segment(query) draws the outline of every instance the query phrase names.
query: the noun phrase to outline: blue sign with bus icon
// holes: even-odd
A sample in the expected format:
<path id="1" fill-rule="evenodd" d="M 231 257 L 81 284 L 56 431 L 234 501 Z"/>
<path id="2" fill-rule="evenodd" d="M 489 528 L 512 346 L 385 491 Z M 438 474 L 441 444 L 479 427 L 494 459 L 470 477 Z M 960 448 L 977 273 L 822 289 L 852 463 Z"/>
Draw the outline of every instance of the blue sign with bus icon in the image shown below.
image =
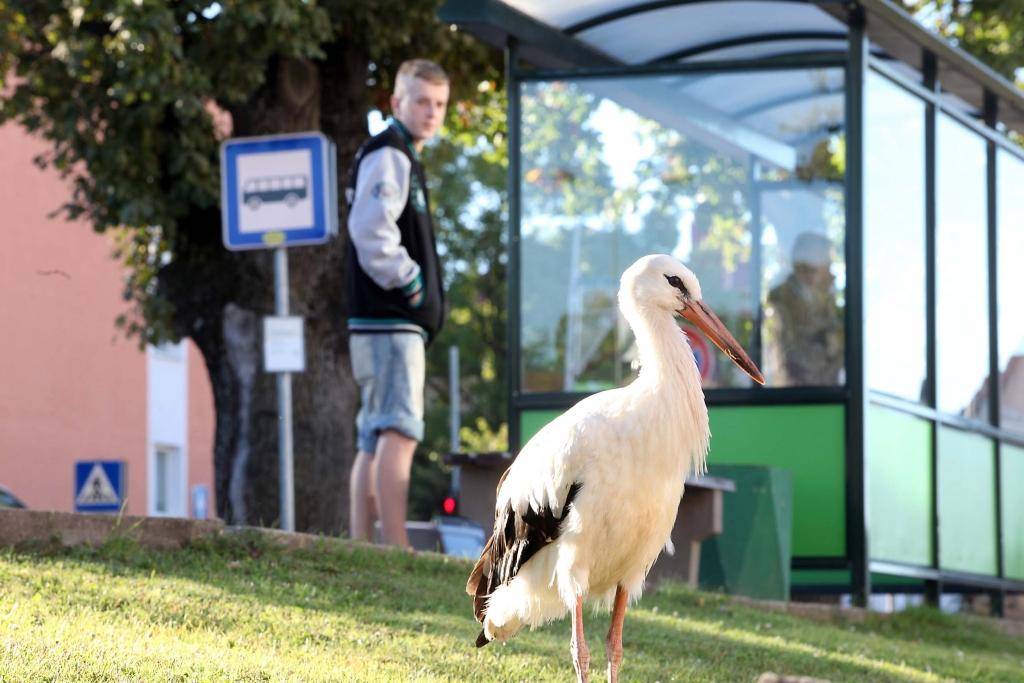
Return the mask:
<path id="1" fill-rule="evenodd" d="M 317 244 L 326 242 L 337 230 L 337 183 L 335 146 L 320 132 L 248 138 L 236 138 L 226 141 L 221 148 L 221 195 L 224 245 L 234 250 Z"/>
<path id="2" fill-rule="evenodd" d="M 308 180 L 306 175 L 290 175 L 253 178 L 247 180 L 243 189 L 243 203 L 252 210 L 258 210 L 264 203 L 283 202 L 289 207 L 294 207 L 299 201 L 308 198 Z"/>

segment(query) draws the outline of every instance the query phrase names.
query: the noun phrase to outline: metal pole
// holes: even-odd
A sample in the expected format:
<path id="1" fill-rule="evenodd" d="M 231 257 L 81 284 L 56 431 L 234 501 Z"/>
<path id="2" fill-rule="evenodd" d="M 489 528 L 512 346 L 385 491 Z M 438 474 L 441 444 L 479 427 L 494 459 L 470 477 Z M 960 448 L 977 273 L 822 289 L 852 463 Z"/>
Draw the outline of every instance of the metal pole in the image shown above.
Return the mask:
<path id="1" fill-rule="evenodd" d="M 986 141 L 988 252 L 989 280 L 989 349 L 990 353 L 989 376 L 989 423 L 1001 427 L 1000 367 L 998 337 L 998 268 L 997 241 L 1000 227 L 998 223 L 997 170 L 997 146 L 991 139 Z M 1002 441 L 993 439 L 995 446 L 994 462 L 995 482 L 994 498 L 996 514 L 996 574 L 1001 579 L 1005 578 L 1004 542 L 1002 480 Z M 991 91 L 986 91 L 984 98 L 984 118 L 987 126 L 995 131 L 998 119 L 998 98 Z M 1005 590 L 1000 588 L 991 592 L 992 616 L 1003 617 Z"/>
<path id="2" fill-rule="evenodd" d="M 522 409 L 519 401 L 522 389 L 522 363 L 520 343 L 521 287 L 520 244 L 521 174 L 520 128 L 521 96 L 518 74 L 518 46 L 516 38 L 509 36 L 505 52 L 505 77 L 508 107 L 507 113 L 508 195 L 508 257 L 507 276 L 508 288 L 506 369 L 508 429 L 508 447 L 512 453 L 517 453 L 521 444 L 520 425 Z"/>
<path id="3" fill-rule="evenodd" d="M 864 92 L 866 81 L 868 46 L 863 9 L 857 6 L 850 11 L 849 30 L 849 60 L 846 73 L 846 123 L 847 139 L 846 194 L 846 263 L 848 272 L 846 298 L 846 366 L 849 395 L 846 414 L 846 553 L 851 569 L 850 586 L 854 604 L 863 607 L 867 605 L 871 590 L 867 495 L 868 491 L 865 461 L 867 434 L 867 393 L 865 385 L 864 328 L 864 310 L 863 295 L 865 287 L 863 209 L 864 139 Z"/>
<path id="4" fill-rule="evenodd" d="M 922 398 L 929 407 L 937 411 L 937 320 L 936 289 L 937 195 L 936 146 L 938 110 L 935 99 L 927 99 L 925 103 L 925 228 L 926 292 L 926 385 Z M 941 562 L 940 510 L 938 464 L 939 421 L 934 418 L 928 422 L 930 433 L 931 541 L 932 549 L 930 565 L 939 575 Z M 938 96 L 938 63 L 934 54 L 926 50 L 922 54 L 923 87 L 934 96 Z M 925 580 L 925 596 L 928 604 L 939 608 L 943 589 L 941 578 Z"/>
<path id="5" fill-rule="evenodd" d="M 279 414 L 279 454 L 280 476 L 280 518 L 281 530 L 294 531 L 293 455 L 292 426 L 291 372 L 279 372 L 277 376 L 278 410 Z M 274 250 L 275 315 L 281 317 L 289 315 L 289 297 L 287 248 L 279 247 Z"/>
<path id="6" fill-rule="evenodd" d="M 453 345 L 449 349 L 449 376 L 450 398 L 450 446 L 452 453 L 457 453 L 460 449 L 461 405 L 459 370 L 459 348 Z M 451 486 L 453 492 L 457 494 L 461 492 L 461 466 L 453 466 Z"/>

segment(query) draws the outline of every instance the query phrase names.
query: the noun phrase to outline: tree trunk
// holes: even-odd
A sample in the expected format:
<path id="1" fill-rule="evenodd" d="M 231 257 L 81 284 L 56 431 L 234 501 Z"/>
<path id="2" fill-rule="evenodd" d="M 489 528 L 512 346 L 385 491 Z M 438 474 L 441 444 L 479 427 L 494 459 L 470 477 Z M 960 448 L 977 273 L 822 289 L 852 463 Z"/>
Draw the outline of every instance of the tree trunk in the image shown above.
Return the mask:
<path id="1" fill-rule="evenodd" d="M 262 318 L 274 312 L 272 251 L 229 252 L 220 244 L 220 213 L 215 209 L 197 210 L 180 226 L 179 260 L 161 270 L 160 292 L 175 305 L 175 323 L 182 334 L 193 338 L 204 357 L 213 388 L 216 416 L 214 461 L 217 514 L 231 524 L 278 525 L 279 519 L 278 418 L 275 377 L 262 371 Z M 305 318 L 306 370 L 292 376 L 295 507 L 296 530 L 337 534 L 348 527 L 348 475 L 355 449 L 354 417 L 359 402 L 351 375 L 344 311 L 344 258 L 348 233 L 343 227 L 339 236 L 323 246 L 289 248 L 290 313 Z M 280 58 L 269 63 L 267 83 L 243 106 L 232 111 L 234 137 L 314 130 L 321 130 L 338 145 L 338 196 L 342 198 L 351 158 L 366 135 L 366 89 L 367 57 L 345 41 L 328 44 L 325 61 L 318 63 Z"/>

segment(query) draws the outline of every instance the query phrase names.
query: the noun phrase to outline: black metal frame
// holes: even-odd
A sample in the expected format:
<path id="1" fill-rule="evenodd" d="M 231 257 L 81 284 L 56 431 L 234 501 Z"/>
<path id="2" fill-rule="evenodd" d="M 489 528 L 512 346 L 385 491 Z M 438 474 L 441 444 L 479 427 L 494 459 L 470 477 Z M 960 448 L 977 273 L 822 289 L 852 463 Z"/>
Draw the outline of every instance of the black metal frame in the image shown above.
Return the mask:
<path id="1" fill-rule="evenodd" d="M 521 137 L 520 96 L 520 83 L 517 67 L 518 56 L 515 38 L 509 38 L 505 52 L 508 111 L 507 123 L 508 131 L 509 181 L 508 189 L 509 207 L 508 302 L 506 326 L 508 343 L 506 364 L 509 449 L 516 453 L 521 445 L 520 409 L 516 408 L 519 402 L 521 378 L 520 329 L 520 318 L 521 302 L 519 288 L 521 280 L 520 252 L 521 180 L 521 165 L 520 142 Z"/>
<path id="2" fill-rule="evenodd" d="M 937 61 L 932 53 L 925 51 L 922 56 L 923 72 L 923 86 L 929 97 L 925 101 L 925 232 L 926 252 L 925 257 L 926 279 L 926 379 L 925 402 L 932 407 L 937 406 L 937 324 L 936 263 L 937 187 L 936 162 L 938 71 Z M 940 515 L 938 461 L 939 420 L 929 420 L 930 444 L 929 448 L 931 501 L 931 551 L 930 566 L 937 571 L 940 566 Z M 938 606 L 941 598 L 942 586 L 939 578 L 925 578 L 925 594 L 930 605 Z"/>
<path id="3" fill-rule="evenodd" d="M 845 88 L 843 89 L 803 92 L 788 95 L 759 103 L 757 105 L 731 112 L 732 115 L 741 118 L 798 102 L 813 97 L 818 97 L 832 95 L 845 95 Z"/>
<path id="4" fill-rule="evenodd" d="M 771 42 L 781 42 L 803 40 L 840 41 L 841 50 L 845 48 L 847 34 L 843 33 L 818 31 L 794 31 L 792 32 L 764 33 L 748 36 L 742 36 L 695 45 L 684 49 L 678 50 L 647 60 L 646 64 L 657 64 L 677 61 L 722 49 Z"/>
<path id="5" fill-rule="evenodd" d="M 573 69 L 539 69 L 519 73 L 519 81 L 581 80 L 591 78 L 603 78 L 668 75 L 709 74 L 715 75 L 731 72 L 751 72 L 773 70 L 817 68 L 844 68 L 848 60 L 845 55 L 827 54 L 813 57 L 788 55 L 751 59 L 725 60 L 713 60 L 694 62 L 651 64 L 591 66 Z"/>
<path id="6" fill-rule="evenodd" d="M 1022 101 L 991 70 L 921 29 L 903 12 L 878 0 L 856 0 L 855 4 L 809 0 L 785 1 L 826 6 L 829 12 L 844 19 L 849 27 L 847 53 L 786 54 L 767 58 L 624 65 L 571 36 L 604 23 L 643 12 L 709 0 L 683 0 L 646 2 L 583 21 L 559 32 L 498 3 L 448 0 L 448 4 L 481 23 L 506 15 L 516 28 L 497 27 L 505 31 L 506 73 L 509 96 L 509 309 L 508 313 L 510 446 L 520 445 L 520 417 L 527 410 L 567 408 L 588 394 L 564 393 L 521 393 L 520 318 L 521 257 L 520 252 L 521 167 L 520 88 L 525 81 L 742 72 L 770 70 L 841 67 L 845 69 L 847 160 L 846 192 L 847 288 L 846 295 L 847 387 L 719 389 L 706 391 L 708 405 L 839 404 L 846 410 L 847 537 L 844 557 L 793 557 L 792 568 L 850 570 L 849 586 L 807 586 L 807 590 L 851 590 L 857 602 L 864 603 L 872 589 L 871 573 L 919 578 L 935 602 L 945 585 L 991 591 L 998 610 L 1004 591 L 1024 591 L 1024 582 L 1004 577 L 1001 484 L 1001 443 L 1024 446 L 1024 435 L 1005 432 L 999 425 L 998 394 L 996 232 L 996 154 L 1000 149 L 1024 160 L 1024 151 L 996 130 L 997 100 L 1008 98 L 1019 108 Z M 864 87 L 869 70 L 882 75 L 922 99 L 926 106 L 926 230 L 927 374 L 926 405 L 872 391 L 865 386 L 863 332 L 864 235 L 863 231 Z M 973 420 L 941 413 L 935 407 L 936 358 L 935 353 L 935 227 L 936 223 L 935 144 L 936 120 L 941 111 L 987 140 L 990 349 L 990 421 Z M 872 403 L 924 418 L 931 424 L 932 510 L 933 556 L 930 568 L 869 559 L 865 469 L 866 411 Z M 984 435 L 995 441 L 996 507 L 998 576 L 993 577 L 940 569 L 938 524 L 937 435 L 941 425 Z M 922 47 L 924 76 L 919 82 L 891 66 L 885 56 L 874 54 L 866 22 L 875 16 Z M 939 63 L 975 75 L 986 96 L 982 122 L 944 101 L 938 76 Z M 527 68 L 519 59 L 533 59 L 537 51 L 560 51 L 569 58 L 542 61 L 537 68 Z M 751 36 L 752 43 L 765 37 Z"/>
<path id="7" fill-rule="evenodd" d="M 760 387 L 723 389 L 708 389 L 704 391 L 706 403 L 711 406 L 762 405 L 844 405 L 850 396 L 847 386 L 833 387 L 794 387 L 764 388 Z M 584 392 L 533 392 L 531 393 L 520 393 L 516 399 L 515 407 L 521 411 L 526 410 L 568 409 L 591 394 Z"/>
<path id="8" fill-rule="evenodd" d="M 849 19 L 849 59 L 844 86 L 846 90 L 846 198 L 846 271 L 854 275 L 846 280 L 846 322 L 845 326 L 847 383 L 850 394 L 846 412 L 846 550 L 851 572 L 851 590 L 855 605 L 866 606 L 871 590 L 868 543 L 868 519 L 865 504 L 867 497 L 867 480 L 865 471 L 867 394 L 865 387 L 864 330 L 864 241 L 863 216 L 864 118 L 864 95 L 869 46 L 865 30 L 865 18 L 860 8 L 854 8 Z"/>
<path id="9" fill-rule="evenodd" d="M 572 36 L 584 31 L 610 22 L 653 11 L 694 4 L 708 3 L 711 0 L 652 0 L 646 2 L 624 7 L 601 14 L 569 26 L 564 29 L 565 34 Z M 773 0 L 801 4 L 825 4 L 829 2 L 839 2 L 839 0 Z"/>
<path id="10" fill-rule="evenodd" d="M 894 396 L 873 390 L 869 390 L 871 403 L 877 405 L 894 409 L 900 412 L 923 418 L 935 422 L 939 425 L 973 433 L 1020 447 L 1024 449 L 1024 434 L 1010 432 L 994 426 L 982 423 L 976 420 L 941 412 L 932 407 L 907 399 Z"/>
<path id="11" fill-rule="evenodd" d="M 997 147 L 993 140 L 986 140 L 986 204 L 989 311 L 989 423 L 1001 427 L 1001 399 L 998 379 L 1000 375 L 998 335 L 999 326 L 998 313 L 998 262 L 997 253 L 998 223 L 997 204 L 998 200 Z M 1002 517 L 1002 439 L 994 439 L 994 446 L 995 505 L 996 557 L 997 577 L 1006 579 L 1004 560 L 1004 540 Z M 997 126 L 998 101 L 992 93 L 985 92 L 984 121 L 986 126 L 993 129 Z M 1004 610 L 1005 587 L 999 586 L 992 591 L 992 611 L 1001 617 Z"/>

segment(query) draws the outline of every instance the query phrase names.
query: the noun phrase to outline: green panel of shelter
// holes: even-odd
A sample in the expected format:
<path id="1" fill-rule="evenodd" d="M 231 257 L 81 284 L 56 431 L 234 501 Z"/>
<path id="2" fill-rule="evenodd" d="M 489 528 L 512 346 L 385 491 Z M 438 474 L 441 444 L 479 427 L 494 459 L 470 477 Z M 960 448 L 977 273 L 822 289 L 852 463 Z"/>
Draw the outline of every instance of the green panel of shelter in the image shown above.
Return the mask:
<path id="1" fill-rule="evenodd" d="M 534 410 L 522 412 L 520 416 L 520 424 L 521 444 L 525 444 L 533 436 L 543 427 L 560 415 L 564 411 L 556 410 Z"/>
<path id="2" fill-rule="evenodd" d="M 1024 449 L 1003 444 L 1001 448 L 1001 487 L 1004 571 L 1007 577 L 1024 581 L 1024 497 L 1021 493 L 1021 485 L 1024 481 Z"/>
<path id="3" fill-rule="evenodd" d="M 926 566 L 932 563 L 932 537 L 931 502 L 932 498 L 931 425 L 928 421 L 878 406 L 871 406 L 868 413 L 867 464 L 869 485 L 870 553 L 872 559 L 893 561 Z"/>
<path id="4" fill-rule="evenodd" d="M 938 474 L 940 531 L 939 540 L 941 569 L 996 575 L 996 529 L 994 444 L 990 439 L 946 427 L 940 427 L 938 439 Z"/>
<path id="5" fill-rule="evenodd" d="M 769 465 L 791 470 L 793 482 L 793 533 L 792 550 L 794 556 L 845 556 L 845 514 L 844 409 L 842 405 L 770 406 L 713 407 L 709 410 L 712 436 L 709 462 L 715 464 Z"/>
<path id="6" fill-rule="evenodd" d="M 709 409 L 712 435 L 709 463 L 740 465 L 767 465 L 791 470 L 793 479 L 793 526 L 792 551 L 795 556 L 845 556 L 845 523 L 844 410 L 842 405 L 713 407 Z M 544 425 L 559 415 L 561 410 L 524 411 L 519 418 L 523 444 Z"/>

